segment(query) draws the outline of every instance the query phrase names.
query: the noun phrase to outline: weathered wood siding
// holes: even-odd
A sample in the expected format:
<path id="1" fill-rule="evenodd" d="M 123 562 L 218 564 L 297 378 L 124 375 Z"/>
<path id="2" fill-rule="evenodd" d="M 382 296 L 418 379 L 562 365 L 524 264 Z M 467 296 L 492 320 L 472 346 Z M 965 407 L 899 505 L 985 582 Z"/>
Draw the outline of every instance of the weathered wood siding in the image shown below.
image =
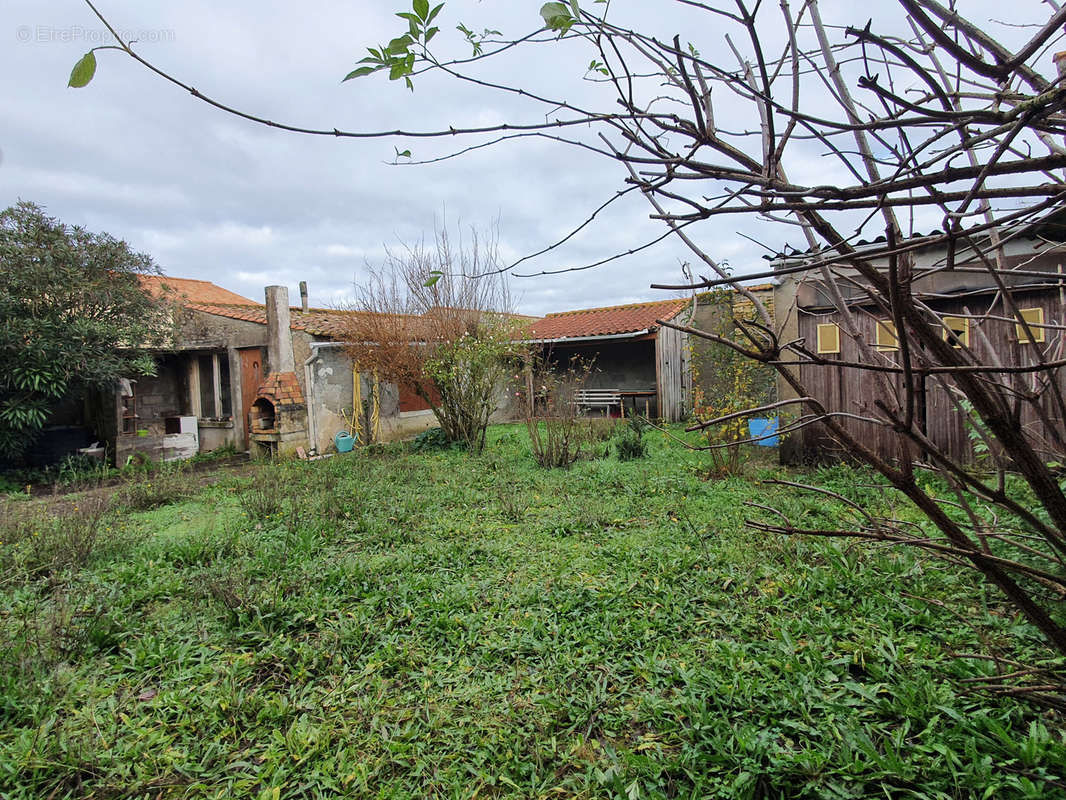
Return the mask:
<path id="1" fill-rule="evenodd" d="M 689 368 L 687 353 L 687 335 L 672 328 L 660 327 L 656 335 L 656 367 L 660 413 L 663 419 L 676 422 L 684 418 L 690 383 Z"/>
<path id="2" fill-rule="evenodd" d="M 819 364 L 802 364 L 799 377 L 811 395 L 819 400 L 828 411 L 850 415 L 836 418 L 839 424 L 878 455 L 889 460 L 912 459 L 922 454 L 915 448 L 901 447 L 900 438 L 887 427 L 859 418 L 882 418 L 886 415 L 875 404 L 880 398 L 891 408 L 901 408 L 905 400 L 901 375 Z M 952 378 L 933 374 L 918 383 L 915 401 L 915 414 L 930 441 L 954 458 L 965 462 L 973 461 L 974 452 L 964 415 L 960 412 Z M 970 320 L 969 346 L 980 363 L 1016 366 L 1036 364 L 1036 347 L 1048 361 L 1065 357 L 1063 331 L 1045 329 L 1045 343 L 1034 344 L 1019 342 L 1013 320 L 981 318 Z M 1043 420 L 1025 403 L 1017 403 L 1018 423 L 1048 460 L 1062 460 L 1066 423 L 1051 390 L 1040 392 Z M 944 316 L 1011 317 L 1003 303 L 988 295 L 937 302 L 935 310 Z M 824 426 L 816 423 L 798 433 L 804 459 L 815 460 L 849 455 Z M 1045 325 L 1062 325 L 1066 322 L 1058 290 L 1013 291 L 1014 302 L 1021 308 L 1043 308 Z M 816 350 L 818 324 L 841 322 L 839 313 L 813 313 L 800 310 L 798 316 L 799 335 L 805 339 L 810 349 Z M 869 363 L 856 342 L 841 329 L 839 354 L 822 354 L 826 360 Z M 884 317 L 860 311 L 853 316 L 860 338 L 875 348 L 877 320 Z M 1023 373 L 1013 378 L 1013 388 L 1018 392 L 1040 390 L 1035 373 Z M 898 365 L 898 351 L 875 351 L 876 364 Z M 1066 376 L 1061 368 L 1052 371 L 1052 378 L 1066 396 Z"/>
<path id="3" fill-rule="evenodd" d="M 834 420 L 851 435 L 882 456 L 893 460 L 912 457 L 911 450 L 902 451 L 896 437 L 879 425 L 862 420 L 883 416 L 874 403 L 877 398 L 887 397 L 896 408 L 902 403 L 902 380 L 894 372 L 873 374 L 843 367 L 805 363 L 800 369 L 800 379 L 809 394 L 820 402 L 828 412 L 847 416 L 835 416 Z M 804 458 L 814 460 L 852 456 L 821 423 L 817 423 L 803 428 L 799 434 Z M 812 350 L 816 349 L 818 324 L 839 323 L 839 314 L 811 314 L 800 311 L 798 320 L 800 337 L 804 337 Z M 840 339 L 840 354 L 822 354 L 828 362 L 853 362 L 866 361 L 856 340 L 844 334 L 842 329 Z M 874 344 L 876 318 L 861 313 L 855 320 L 860 340 Z M 896 366 L 899 355 L 894 351 L 876 352 L 877 362 L 887 366 Z M 810 413 L 810 408 L 803 407 L 803 413 Z"/>

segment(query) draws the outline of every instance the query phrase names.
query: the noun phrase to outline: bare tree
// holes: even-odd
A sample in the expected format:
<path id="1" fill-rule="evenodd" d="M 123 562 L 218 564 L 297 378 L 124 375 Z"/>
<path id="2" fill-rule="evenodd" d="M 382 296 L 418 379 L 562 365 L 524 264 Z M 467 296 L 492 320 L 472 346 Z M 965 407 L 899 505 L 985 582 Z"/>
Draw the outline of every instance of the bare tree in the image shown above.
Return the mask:
<path id="1" fill-rule="evenodd" d="M 369 267 L 368 279 L 356 288 L 355 314 L 347 315 L 343 335 L 349 355 L 359 367 L 417 394 L 432 410 L 447 438 L 478 450 L 484 447 L 486 426 L 497 407 L 519 345 L 520 331 L 503 273 L 499 272 L 495 236 L 485 237 L 472 229 L 454 245 L 445 227 L 437 230 L 432 246 L 423 242 L 388 251 L 382 265 Z M 489 271 L 489 277 L 475 280 L 469 276 Z"/>
<path id="2" fill-rule="evenodd" d="M 663 289 L 700 289 L 726 285 L 748 292 L 716 259 L 700 228 L 715 217 L 744 214 L 779 223 L 780 238 L 766 244 L 776 254 L 789 233 L 801 243 L 758 277 L 795 280 L 797 298 L 814 297 L 807 309 L 778 307 L 776 319 L 751 295 L 756 317 L 741 325 L 742 339 L 688 329 L 777 369 L 784 392 L 773 407 L 797 410 L 783 434 L 819 431 L 910 499 L 929 522 L 916 527 L 859 513 L 859 523 L 840 530 L 805 530 L 771 511 L 755 526 L 774 532 L 858 537 L 914 545 L 971 567 L 1006 595 L 1058 653 L 1066 654 L 1062 599 L 1066 594 L 1066 501 L 1056 468 L 1065 447 L 1061 300 L 1042 321 L 1017 302 L 1025 290 L 1060 287 L 1062 279 L 1019 249 L 1026 241 L 1051 254 L 1063 239 L 1055 213 L 1065 194 L 1066 89 L 1050 57 L 1066 18 L 1057 0 L 1012 7 L 1012 24 L 979 24 L 935 0 L 898 0 L 885 6 L 892 16 L 880 28 L 863 20 L 824 20 L 817 0 L 722 4 L 683 0 L 660 5 L 689 16 L 680 29 L 708 38 L 695 42 L 652 34 L 655 8 L 640 3 L 640 25 L 620 22 L 610 4 L 546 3 L 541 10 L 544 27 L 524 37 L 501 38 L 459 26 L 473 54 L 437 56 L 440 7 L 416 0 L 403 16 L 407 29 L 385 47 L 371 49 L 348 78 L 383 72 L 410 83 L 433 70 L 533 104 L 546 113 L 540 122 L 405 133 L 426 137 L 475 137 L 467 149 L 510 138 L 539 137 L 572 145 L 621 167 L 626 187 L 603 206 L 631 191 L 641 192 L 667 236 L 681 240 L 697 258 L 706 277 Z M 584 46 L 593 57 L 586 76 L 602 90 L 590 104 L 566 101 L 545 91 L 494 82 L 475 66 L 545 46 Z M 964 417 L 990 463 L 984 473 L 930 433 L 924 403 L 937 390 Z M 197 97 L 252 121 L 311 135 L 351 137 L 403 135 L 281 125 L 215 101 L 148 63 L 126 43 L 118 48 Z M 827 374 L 862 385 L 867 400 L 860 409 L 833 406 L 819 389 Z M 800 334 L 800 317 L 817 313 L 840 330 L 836 354 Z M 1029 350 L 1011 362 L 987 341 L 995 323 L 1013 332 Z M 947 494 L 934 492 L 920 476 L 931 470 L 942 477 Z M 895 349 L 879 349 L 874 324 L 895 338 Z M 942 301 L 962 298 L 962 309 L 945 312 Z M 78 85 L 90 67 L 79 63 Z"/>
<path id="3" fill-rule="evenodd" d="M 585 450 L 594 444 L 593 421 L 583 416 L 578 397 L 586 385 L 594 367 L 594 363 L 574 356 L 566 363 L 558 363 L 549 352 L 534 352 L 527 356 L 524 372 L 524 387 L 517 393 L 525 409 L 525 421 L 533 457 L 537 464 L 546 468 L 568 468 L 582 456 Z"/>

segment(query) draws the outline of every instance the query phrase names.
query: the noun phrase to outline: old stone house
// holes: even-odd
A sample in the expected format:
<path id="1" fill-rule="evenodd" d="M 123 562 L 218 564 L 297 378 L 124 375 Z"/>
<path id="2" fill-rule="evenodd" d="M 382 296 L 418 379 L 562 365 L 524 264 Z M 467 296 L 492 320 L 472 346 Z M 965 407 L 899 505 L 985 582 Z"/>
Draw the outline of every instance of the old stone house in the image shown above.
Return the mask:
<path id="1" fill-rule="evenodd" d="M 347 311 L 309 308 L 303 295 L 301 306 L 290 307 L 286 287 L 267 287 L 262 304 L 205 281 L 166 277 L 146 279 L 146 289 L 175 302 L 179 314 L 172 349 L 157 355 L 157 375 L 124 382 L 117 388 L 109 428 L 97 433 L 109 442 L 118 464 L 137 451 L 157 460 L 170 460 L 227 447 L 263 455 L 329 451 L 336 433 L 353 428 L 363 406 L 371 410 L 363 434 L 383 439 L 407 436 L 437 424 L 431 410 L 414 393 L 354 371 L 341 342 Z"/>
<path id="2" fill-rule="evenodd" d="M 205 281 L 167 277 L 145 279 L 146 289 L 175 303 L 177 318 L 173 347 L 157 354 L 158 375 L 120 382 L 96 435 L 107 441 L 119 464 L 138 451 L 155 460 L 173 460 L 226 447 L 259 455 L 331 452 L 338 432 L 356 432 L 361 441 L 405 438 L 438 424 L 430 408 L 413 390 L 381 381 L 353 366 L 343 343 L 349 311 L 309 308 L 304 290 L 300 305 L 290 306 L 286 287 L 267 287 L 260 303 Z M 621 413 L 622 407 L 656 418 L 678 421 L 688 414 L 691 391 L 690 344 L 688 335 L 658 323 L 659 319 L 685 325 L 709 312 L 697 309 L 691 297 L 555 313 L 532 321 L 524 336 L 559 364 L 575 355 L 595 362 L 587 387 L 596 397 L 590 411 Z M 511 406 L 514 394 L 501 386 L 496 422 L 520 417 L 523 409 Z"/>

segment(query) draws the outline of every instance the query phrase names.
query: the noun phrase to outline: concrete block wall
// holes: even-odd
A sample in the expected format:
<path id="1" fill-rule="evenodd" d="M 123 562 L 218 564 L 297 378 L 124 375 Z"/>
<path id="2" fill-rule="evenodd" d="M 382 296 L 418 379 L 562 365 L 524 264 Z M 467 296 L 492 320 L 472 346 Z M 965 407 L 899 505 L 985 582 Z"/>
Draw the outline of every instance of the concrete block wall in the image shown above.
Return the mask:
<path id="1" fill-rule="evenodd" d="M 165 431 L 165 418 L 180 415 L 186 410 L 183 406 L 185 393 L 181 373 L 181 358 L 166 358 L 159 363 L 157 376 L 138 377 L 134 386 L 137 417 L 133 433 L 122 433 L 122 405 L 117 390 L 114 399 L 114 410 L 116 422 L 116 434 L 114 448 L 116 462 L 121 466 L 132 453 L 142 453 L 155 460 L 161 460 L 163 456 L 163 438 Z M 137 435 L 137 430 L 148 431 L 146 436 Z"/>

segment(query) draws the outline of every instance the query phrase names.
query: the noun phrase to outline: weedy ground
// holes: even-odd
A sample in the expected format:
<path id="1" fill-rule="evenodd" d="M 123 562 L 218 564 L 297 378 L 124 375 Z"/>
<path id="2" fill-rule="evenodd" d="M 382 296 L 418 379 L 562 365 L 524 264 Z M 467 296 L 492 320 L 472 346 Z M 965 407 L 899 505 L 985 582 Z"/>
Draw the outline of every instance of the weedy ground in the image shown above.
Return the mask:
<path id="1" fill-rule="evenodd" d="M 366 451 L 325 461 L 272 464 L 188 494 L 172 484 L 133 485 L 109 499 L 70 500 L 58 510 L 35 501 L 7 502 L 0 525 L 0 794 L 4 798 L 618 797 L 853 798 L 1063 797 L 1066 750 L 1062 722 L 1016 699 L 966 693 L 966 680 L 992 668 L 949 655 L 998 642 L 1039 656 L 1037 638 L 967 573 L 909 552 L 834 541 L 762 537 L 743 528 L 747 499 L 778 506 L 798 523 L 846 526 L 849 512 L 831 500 L 758 483 L 777 468 L 763 465 L 729 480 L 703 481 L 704 459 L 655 432 L 646 459 L 584 459 L 567 471 L 535 468 L 522 429 L 494 427 L 486 453 Z M 869 478 L 841 467 L 804 476 L 868 505 L 908 513 L 902 500 L 864 484 Z"/>

